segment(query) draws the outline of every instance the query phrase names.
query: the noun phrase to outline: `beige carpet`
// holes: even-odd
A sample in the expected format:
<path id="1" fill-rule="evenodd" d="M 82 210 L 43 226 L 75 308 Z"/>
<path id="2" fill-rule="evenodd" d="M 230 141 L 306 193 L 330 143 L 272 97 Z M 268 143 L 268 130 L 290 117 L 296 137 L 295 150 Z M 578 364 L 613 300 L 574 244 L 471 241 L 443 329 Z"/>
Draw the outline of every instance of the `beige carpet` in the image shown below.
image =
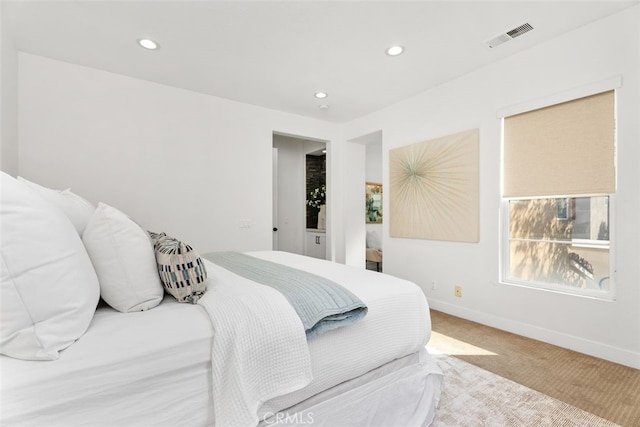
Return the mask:
<path id="1" fill-rule="evenodd" d="M 613 427 L 618 425 L 526 387 L 448 355 L 434 355 L 444 374 L 443 391 L 433 427 L 493 427 L 512 426 Z"/>
<path id="2" fill-rule="evenodd" d="M 429 345 L 444 354 L 452 355 L 474 365 L 610 421 L 626 427 L 640 427 L 640 370 L 635 369 L 520 336 L 432 310 L 432 338 Z"/>

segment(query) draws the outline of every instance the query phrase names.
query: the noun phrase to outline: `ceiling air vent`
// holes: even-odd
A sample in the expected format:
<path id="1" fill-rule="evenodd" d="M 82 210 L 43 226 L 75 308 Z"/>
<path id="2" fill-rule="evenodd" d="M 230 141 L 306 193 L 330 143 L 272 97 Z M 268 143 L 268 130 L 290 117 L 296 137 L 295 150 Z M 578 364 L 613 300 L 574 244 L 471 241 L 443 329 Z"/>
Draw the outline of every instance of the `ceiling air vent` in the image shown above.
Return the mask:
<path id="1" fill-rule="evenodd" d="M 497 36 L 493 38 L 485 43 L 491 48 L 493 48 L 512 39 L 532 30 L 534 29 L 529 23 L 525 23 L 515 28 Z"/>

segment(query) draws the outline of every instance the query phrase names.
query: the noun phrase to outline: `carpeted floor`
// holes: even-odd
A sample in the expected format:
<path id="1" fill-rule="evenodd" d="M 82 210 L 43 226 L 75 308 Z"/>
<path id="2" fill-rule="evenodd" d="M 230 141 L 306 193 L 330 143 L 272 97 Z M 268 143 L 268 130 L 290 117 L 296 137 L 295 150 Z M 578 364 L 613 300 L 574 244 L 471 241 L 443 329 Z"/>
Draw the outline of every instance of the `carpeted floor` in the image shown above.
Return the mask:
<path id="1" fill-rule="evenodd" d="M 432 427 L 559 427 L 621 427 L 616 424 L 495 374 L 452 356 L 435 354 L 434 356 L 444 375 L 444 380 L 440 401 Z"/>
<path id="2" fill-rule="evenodd" d="M 432 337 L 429 346 L 442 353 L 451 355 L 508 379 L 610 421 L 625 427 L 640 427 L 640 370 L 634 369 L 492 328 L 432 310 Z"/>

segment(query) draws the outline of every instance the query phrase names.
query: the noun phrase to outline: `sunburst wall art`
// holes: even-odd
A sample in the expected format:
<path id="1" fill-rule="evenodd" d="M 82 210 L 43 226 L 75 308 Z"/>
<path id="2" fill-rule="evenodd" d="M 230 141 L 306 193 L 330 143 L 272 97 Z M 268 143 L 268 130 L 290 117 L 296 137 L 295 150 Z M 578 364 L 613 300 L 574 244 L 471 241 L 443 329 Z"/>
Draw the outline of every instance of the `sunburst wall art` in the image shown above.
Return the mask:
<path id="1" fill-rule="evenodd" d="M 390 236 L 396 237 L 467 242 L 479 242 L 479 129 L 474 129 L 455 134 L 393 149 L 389 151 L 390 183 L 389 199 L 390 205 Z"/>

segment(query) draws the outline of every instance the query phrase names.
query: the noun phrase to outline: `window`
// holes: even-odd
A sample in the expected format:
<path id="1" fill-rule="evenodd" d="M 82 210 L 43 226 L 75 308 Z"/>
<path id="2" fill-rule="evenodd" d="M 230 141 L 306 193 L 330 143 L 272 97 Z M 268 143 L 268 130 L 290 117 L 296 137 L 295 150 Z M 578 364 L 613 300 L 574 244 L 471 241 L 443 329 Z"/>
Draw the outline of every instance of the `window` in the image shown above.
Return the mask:
<path id="1" fill-rule="evenodd" d="M 611 299 L 613 295 L 611 244 L 611 207 L 615 190 L 615 103 L 614 90 L 503 118 L 503 241 L 502 282 Z"/>
<path id="2" fill-rule="evenodd" d="M 546 287 L 562 286 L 586 291 L 590 293 L 606 292 L 610 290 L 609 233 L 609 196 L 591 197 L 526 199 L 512 199 L 508 200 L 509 230 L 508 239 L 509 261 L 509 269 L 506 276 L 507 281 L 524 284 L 531 282 Z"/>

